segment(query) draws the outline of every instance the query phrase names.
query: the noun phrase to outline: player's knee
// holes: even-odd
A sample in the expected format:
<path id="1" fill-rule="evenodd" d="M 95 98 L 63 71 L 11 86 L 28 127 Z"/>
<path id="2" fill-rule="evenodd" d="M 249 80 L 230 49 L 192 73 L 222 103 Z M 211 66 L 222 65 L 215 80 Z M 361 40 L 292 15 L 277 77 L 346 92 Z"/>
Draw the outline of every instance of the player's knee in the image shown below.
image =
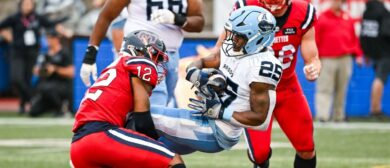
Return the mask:
<path id="1" fill-rule="evenodd" d="M 248 150 L 248 156 L 250 160 L 254 165 L 255 168 L 268 168 L 269 166 L 269 159 L 271 158 L 272 154 L 272 149 L 270 148 L 268 152 L 262 152 L 252 153 L 252 157 L 249 152 Z"/>
<path id="2" fill-rule="evenodd" d="M 311 158 L 315 157 L 315 151 L 313 150 L 314 151 L 304 152 L 297 152 L 297 154 L 300 158 L 305 159 L 313 159 Z"/>

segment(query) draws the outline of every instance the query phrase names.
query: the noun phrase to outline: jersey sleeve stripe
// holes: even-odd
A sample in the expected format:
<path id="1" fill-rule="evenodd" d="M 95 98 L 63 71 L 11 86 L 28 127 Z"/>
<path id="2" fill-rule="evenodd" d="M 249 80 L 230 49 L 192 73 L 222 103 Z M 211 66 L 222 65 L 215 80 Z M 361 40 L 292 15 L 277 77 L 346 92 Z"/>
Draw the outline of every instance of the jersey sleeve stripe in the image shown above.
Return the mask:
<path id="1" fill-rule="evenodd" d="M 302 29 L 304 29 L 308 28 L 309 25 L 311 25 L 312 21 L 313 23 L 315 10 L 314 8 L 310 3 L 307 8 L 307 14 L 303 23 L 301 26 Z"/>
<path id="2" fill-rule="evenodd" d="M 108 135 L 118 141 L 127 145 L 136 147 L 156 153 L 165 156 L 169 158 L 173 158 L 175 154 L 175 153 L 171 151 L 161 144 L 148 138 L 144 137 L 138 135 L 123 131 L 119 129 L 115 129 L 115 130 L 112 129 L 107 131 Z"/>
<path id="3" fill-rule="evenodd" d="M 156 65 L 151 61 L 146 59 L 134 58 L 136 59 L 131 59 L 126 62 L 127 65 L 132 64 L 146 64 L 152 66 L 156 69 L 157 69 Z"/>
<path id="4" fill-rule="evenodd" d="M 235 4 L 236 8 L 237 9 L 242 8 L 240 7 L 246 6 L 245 0 L 237 0 Z"/>

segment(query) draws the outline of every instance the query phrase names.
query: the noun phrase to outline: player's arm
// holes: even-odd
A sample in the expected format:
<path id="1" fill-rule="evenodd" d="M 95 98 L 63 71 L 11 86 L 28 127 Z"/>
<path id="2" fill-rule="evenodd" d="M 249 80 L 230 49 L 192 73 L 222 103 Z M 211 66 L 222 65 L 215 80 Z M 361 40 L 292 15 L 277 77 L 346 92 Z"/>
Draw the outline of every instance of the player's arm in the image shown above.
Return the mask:
<path id="1" fill-rule="evenodd" d="M 99 46 L 101 42 L 105 36 L 109 26 L 114 19 L 119 15 L 123 8 L 127 6 L 130 2 L 130 0 L 107 0 L 105 4 L 102 9 L 102 10 L 94 27 L 91 35 L 89 40 L 89 44 L 95 46 Z"/>
<path id="2" fill-rule="evenodd" d="M 203 6 L 202 0 L 187 0 L 188 5 L 186 13 L 188 14 L 184 15 L 180 13 L 175 13 L 172 11 L 168 9 L 161 9 L 154 11 L 151 15 L 151 20 L 156 23 L 161 24 L 172 24 L 180 27 L 184 30 L 188 32 L 201 32 L 203 29 L 205 22 L 204 17 L 202 11 L 202 4 Z"/>
<path id="3" fill-rule="evenodd" d="M 188 0 L 188 9 L 186 18 L 186 22 L 183 24 L 182 29 L 188 32 L 200 32 L 203 30 L 205 22 L 202 10 L 203 3 L 202 0 Z"/>
<path id="4" fill-rule="evenodd" d="M 272 114 L 273 110 L 275 106 L 276 99 L 275 86 L 264 83 L 254 82 L 250 84 L 250 104 L 251 110 L 242 112 L 233 112 L 232 118 L 230 120 L 231 123 L 238 126 L 247 127 L 252 127 L 256 129 L 265 129 L 268 127 Z M 224 111 L 229 114 L 229 108 Z"/>
<path id="5" fill-rule="evenodd" d="M 223 107 L 220 98 L 206 99 L 201 101 L 193 99 L 190 99 L 191 102 L 190 107 L 196 110 L 202 111 L 204 115 L 214 119 L 221 119 L 230 123 L 235 126 L 240 127 L 250 128 L 258 130 L 265 130 L 268 128 L 276 102 L 276 97 L 275 86 L 270 84 L 258 82 L 252 82 L 250 85 L 250 110 L 246 111 L 235 111 L 229 107 Z"/>
<path id="6" fill-rule="evenodd" d="M 102 10 L 94 27 L 91 35 L 89 40 L 89 44 L 86 51 L 81 68 L 80 72 L 80 76 L 83 82 L 87 86 L 91 86 L 90 75 L 96 81 L 97 77 L 96 56 L 98 51 L 98 47 L 105 35 L 109 26 L 114 19 L 118 16 L 122 9 L 130 3 L 130 0 L 107 0 Z"/>
<path id="7" fill-rule="evenodd" d="M 150 111 L 150 107 L 149 96 L 152 90 L 152 86 L 139 78 L 134 76 L 135 77 L 131 77 L 132 88 L 133 92 L 134 105 L 134 109 L 131 116 L 133 121 L 134 129 L 138 132 L 142 133 L 154 139 L 158 139 L 158 135 L 155 129 L 155 128 L 151 115 Z"/>
<path id="8" fill-rule="evenodd" d="M 305 64 L 304 69 L 304 73 L 307 80 L 312 81 L 316 80 L 318 77 L 320 73 L 321 69 L 321 63 L 319 58 L 318 51 L 315 39 L 315 30 L 313 25 L 304 35 L 303 34 L 301 45 L 301 51 L 303 59 Z"/>
<path id="9" fill-rule="evenodd" d="M 215 45 L 215 48 L 219 48 L 217 50 L 213 50 L 213 52 L 208 56 L 195 61 L 188 65 L 187 70 L 190 68 L 194 67 L 199 69 L 206 68 L 218 68 L 220 64 L 220 49 L 222 45 L 223 40 L 225 39 L 226 34 L 224 31 L 219 37 Z"/>

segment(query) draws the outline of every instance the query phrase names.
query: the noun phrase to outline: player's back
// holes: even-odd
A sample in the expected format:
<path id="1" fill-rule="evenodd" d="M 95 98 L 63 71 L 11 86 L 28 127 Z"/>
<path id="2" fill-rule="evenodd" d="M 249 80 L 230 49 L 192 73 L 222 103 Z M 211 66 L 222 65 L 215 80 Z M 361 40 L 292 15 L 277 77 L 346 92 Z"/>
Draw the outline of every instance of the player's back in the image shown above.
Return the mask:
<path id="1" fill-rule="evenodd" d="M 167 50 L 172 50 L 176 51 L 180 46 L 182 42 L 183 38 L 183 34 L 181 29 L 179 26 L 168 24 L 157 24 L 152 22 L 150 16 L 153 12 L 159 9 L 168 9 L 174 12 L 179 14 L 186 15 L 187 11 L 187 0 L 164 1 L 136 0 L 132 0 L 128 6 L 128 18 L 125 26 L 124 33 L 126 34 L 133 31 L 138 30 L 147 30 L 158 34 L 161 39 L 166 43 Z"/>
<path id="2" fill-rule="evenodd" d="M 138 77 L 145 81 L 149 82 L 154 87 L 157 82 L 157 72 L 156 67 L 150 60 L 143 57 L 122 56 L 116 60 L 103 70 L 97 81 L 87 90 L 75 118 L 76 120 L 73 130 L 75 131 L 81 126 L 90 121 L 103 121 L 121 127 L 125 124 L 126 115 L 133 110 L 133 87 L 131 83 L 131 77 Z"/>

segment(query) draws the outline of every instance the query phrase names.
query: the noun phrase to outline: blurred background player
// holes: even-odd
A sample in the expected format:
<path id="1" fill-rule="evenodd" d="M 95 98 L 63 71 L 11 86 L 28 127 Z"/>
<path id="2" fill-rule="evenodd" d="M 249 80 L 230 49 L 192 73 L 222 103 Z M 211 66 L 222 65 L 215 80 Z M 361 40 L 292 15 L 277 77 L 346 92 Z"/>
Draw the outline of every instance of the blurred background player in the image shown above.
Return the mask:
<path id="1" fill-rule="evenodd" d="M 353 55 L 356 59 L 356 61 L 359 66 L 363 66 L 363 53 L 360 47 L 359 40 L 356 35 L 354 25 L 354 21 L 348 13 L 342 9 L 342 5 L 346 2 L 343 0 L 331 0 L 330 8 L 324 11 L 319 18 L 315 27 L 316 29 L 316 43 L 318 47 L 319 56 L 323 67 L 321 75 L 318 79 L 316 85 L 315 103 L 316 109 L 316 119 L 322 122 L 326 122 L 330 120 L 337 122 L 343 122 L 346 120 L 345 113 L 345 104 L 348 85 L 352 74 L 353 62 Z"/>
<path id="2" fill-rule="evenodd" d="M 360 42 L 365 55 L 367 57 L 371 59 L 374 65 L 375 77 L 374 81 L 372 83 L 371 93 L 370 112 L 370 116 L 377 118 L 377 117 L 381 118 L 384 116 L 382 106 L 382 99 L 384 90 L 384 86 L 387 81 L 390 71 L 390 14 L 381 0 L 369 0 L 366 5 L 366 9 L 364 12 L 362 22 L 362 28 L 360 36 Z"/>
<path id="3" fill-rule="evenodd" d="M 128 0 L 121 1 L 111 0 L 107 0 L 90 37 L 89 46 L 85 55 L 81 69 L 80 75 L 84 83 L 88 86 L 90 85 L 90 77 L 96 80 L 96 56 L 98 49 L 100 43 L 104 37 L 110 24 L 127 5 L 128 17 L 125 25 L 124 34 L 137 30 L 144 29 L 158 34 L 162 40 L 167 42 L 167 52 L 170 58 L 170 60 L 167 66 L 167 75 L 165 81 L 161 82 L 153 92 L 151 99 L 153 104 L 165 106 L 171 101 L 175 104 L 174 92 L 178 78 L 178 67 L 179 55 L 178 51 L 183 39 L 183 34 L 182 30 L 189 32 L 201 32 L 205 23 L 202 12 L 202 0 L 190 0 L 168 1 L 155 2 L 151 1 L 137 0 L 132 1 Z"/>
<path id="4" fill-rule="evenodd" d="M 238 9 L 244 6 L 260 6 L 266 8 L 275 16 L 277 24 L 274 42 L 272 48 L 276 57 L 281 61 L 283 69 L 283 74 L 280 82 L 276 90 L 277 94 L 276 106 L 273 114 L 283 131 L 287 136 L 294 147 L 296 152 L 294 167 L 299 168 L 312 167 L 316 167 L 316 161 L 313 134 L 313 122 L 309 106 L 299 83 L 295 70 L 297 58 L 297 51 L 300 46 L 302 56 L 305 64 L 303 71 L 307 80 L 313 81 L 318 78 L 321 66 L 315 41 L 315 31 L 313 26 L 317 19 L 315 9 L 311 4 L 305 1 L 295 0 L 237 0 L 233 8 Z M 258 167 L 265 168 L 269 167 L 269 160 L 272 154 L 272 150 L 270 147 L 271 140 L 272 122 L 266 131 L 261 131 L 250 129 L 246 129 L 245 133 L 249 149 L 248 152 L 249 159 Z M 222 33 L 216 45 L 221 46 L 226 34 Z"/>
<path id="5" fill-rule="evenodd" d="M 71 106 L 73 97 L 72 96 L 72 92 L 70 90 L 72 87 L 72 79 L 74 75 L 74 68 L 71 57 L 67 50 L 62 47 L 62 41 L 59 33 L 53 28 L 45 30 L 45 33 L 48 46 L 48 50 L 47 53 L 39 55 L 37 59 L 37 64 L 34 66 L 33 73 L 39 77 L 38 82 L 33 95 L 31 99 L 31 108 L 28 114 L 32 117 L 37 117 L 42 114 L 50 110 L 54 110 L 54 116 L 63 116 L 66 111 L 63 111 L 63 106 Z"/>
<path id="6" fill-rule="evenodd" d="M 103 70 L 101 75 L 97 80 L 87 91 L 76 115 L 73 129 L 74 135 L 72 142 L 70 151 L 71 161 L 76 168 L 93 167 L 148 167 L 152 168 L 159 167 L 163 168 L 170 167 L 185 167 L 178 155 L 168 149 L 161 143 L 156 141 L 158 137 L 149 110 L 150 105 L 149 98 L 153 88 L 156 86 L 160 79 L 156 67 L 167 61 L 168 57 L 165 53 L 165 45 L 161 40 L 149 38 L 143 34 L 131 33 L 124 38 L 123 46 L 121 50 L 120 57 Z M 127 115 L 130 112 L 134 122 L 134 130 L 124 129 Z"/>

